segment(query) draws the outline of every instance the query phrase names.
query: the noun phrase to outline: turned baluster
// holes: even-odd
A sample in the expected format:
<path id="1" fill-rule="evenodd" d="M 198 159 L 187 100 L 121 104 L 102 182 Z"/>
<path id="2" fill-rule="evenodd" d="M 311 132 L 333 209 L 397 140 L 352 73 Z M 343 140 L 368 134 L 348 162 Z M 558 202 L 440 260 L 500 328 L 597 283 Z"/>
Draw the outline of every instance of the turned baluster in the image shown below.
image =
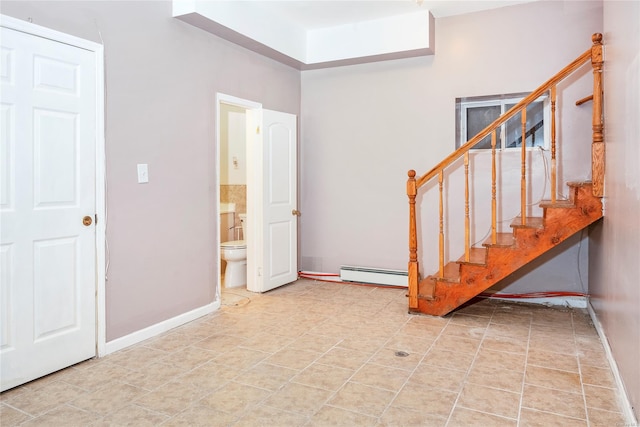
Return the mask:
<path id="1" fill-rule="evenodd" d="M 407 193 L 409 200 L 409 255 L 410 259 L 408 265 L 408 282 L 409 304 L 409 308 L 418 308 L 418 280 L 419 264 L 417 258 L 417 238 L 415 201 L 417 192 L 416 179 L 415 180 L 416 173 L 413 169 L 408 172 Z"/>
<path id="2" fill-rule="evenodd" d="M 526 225 L 526 106 L 521 111 L 522 134 L 521 153 L 521 225 Z"/>
<path id="3" fill-rule="evenodd" d="M 593 75 L 594 79 L 593 88 L 593 105 L 592 128 L 593 132 L 592 141 L 592 170 L 593 196 L 602 197 L 604 192 L 605 152 L 603 133 L 603 92 L 602 83 L 603 63 L 602 40 L 602 34 L 597 33 L 592 36 L 591 62 L 593 69 Z"/>
<path id="4" fill-rule="evenodd" d="M 491 205 L 491 241 L 493 245 L 497 244 L 497 217 L 496 190 L 496 130 L 494 129 L 491 135 L 492 159 L 492 173 L 491 192 L 492 196 Z"/>
<path id="5" fill-rule="evenodd" d="M 556 87 L 554 84 L 551 88 L 551 203 L 556 204 L 557 183 L 556 170 Z"/>
<path id="6" fill-rule="evenodd" d="M 466 262 L 469 262 L 470 258 L 470 231 L 469 208 L 469 153 L 465 151 L 464 158 L 465 187 L 465 202 L 464 206 L 465 214 L 465 220 L 464 224 L 465 230 L 465 244 L 464 251 L 465 249 L 464 257 Z"/>
<path id="7" fill-rule="evenodd" d="M 443 172 L 441 169 L 438 176 L 439 196 L 439 277 L 442 278 L 444 277 L 444 238 L 443 215 Z"/>

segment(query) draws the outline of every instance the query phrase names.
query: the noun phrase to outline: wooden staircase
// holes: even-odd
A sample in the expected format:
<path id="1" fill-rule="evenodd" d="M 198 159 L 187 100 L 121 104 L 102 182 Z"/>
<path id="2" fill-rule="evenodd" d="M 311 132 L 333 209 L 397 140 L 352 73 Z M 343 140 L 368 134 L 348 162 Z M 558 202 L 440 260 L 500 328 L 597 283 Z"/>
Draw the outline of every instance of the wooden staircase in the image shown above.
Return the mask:
<path id="1" fill-rule="evenodd" d="M 460 306 L 579 231 L 585 228 L 603 216 L 601 199 L 604 191 L 604 155 L 602 85 L 603 59 L 601 34 L 593 34 L 590 48 L 438 164 L 428 172 L 419 177 L 413 169 L 408 172 L 407 191 L 409 202 L 409 236 L 408 295 L 410 312 L 442 316 Z M 591 182 L 567 182 L 570 192 L 567 200 L 557 200 L 556 147 L 556 93 L 557 85 L 590 61 L 593 69 L 593 95 L 578 101 L 576 105 L 593 101 L 591 156 Z M 551 201 L 541 201 L 542 217 L 528 217 L 527 177 L 531 176 L 527 170 L 526 115 L 528 106 L 544 94 L 550 94 L 551 116 L 550 131 L 550 171 Z M 521 169 L 520 190 L 520 215 L 511 223 L 512 233 L 500 233 L 497 229 L 497 167 L 496 152 L 496 140 L 502 126 L 517 115 L 521 118 L 522 128 L 521 155 L 517 166 L 509 165 L 510 170 Z M 479 247 L 470 245 L 471 225 L 470 214 L 469 151 L 486 138 L 491 138 L 491 200 L 484 205 L 491 205 L 491 236 Z M 455 261 L 445 262 L 445 220 L 443 196 L 447 170 L 461 167 L 458 159 L 463 159 L 464 171 L 464 255 Z M 427 183 L 438 180 L 431 188 L 438 192 L 439 231 L 436 244 L 426 246 L 430 249 L 437 248 L 438 258 L 438 272 L 421 279 L 418 258 L 418 247 L 416 201 L 420 189 Z M 476 205 L 483 205 L 476 200 Z"/>
<path id="2" fill-rule="evenodd" d="M 479 247 L 472 247 L 468 262 L 463 255 L 459 260 L 445 265 L 443 278 L 436 275 L 428 277 L 420 281 L 418 291 L 418 306 L 413 311 L 439 316 L 443 316 L 492 286 L 518 269 L 602 217 L 602 206 L 601 199 L 593 195 L 593 187 L 591 182 L 568 183 L 570 195 L 568 200 L 550 201 L 543 201 L 540 205 L 543 210 L 543 217 L 530 217 L 526 219 L 526 224 L 522 226 L 520 217 L 515 218 L 511 225 L 513 233 L 498 233 L 495 244 L 490 237 Z"/>

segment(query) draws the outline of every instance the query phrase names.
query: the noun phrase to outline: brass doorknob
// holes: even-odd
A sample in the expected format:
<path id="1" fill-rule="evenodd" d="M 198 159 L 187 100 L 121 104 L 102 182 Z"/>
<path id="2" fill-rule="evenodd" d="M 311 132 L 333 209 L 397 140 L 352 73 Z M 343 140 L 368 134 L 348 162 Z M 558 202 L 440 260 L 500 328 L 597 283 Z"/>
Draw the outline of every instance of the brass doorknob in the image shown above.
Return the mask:
<path id="1" fill-rule="evenodd" d="M 301 216 L 301 212 L 296 209 L 293 209 L 292 211 L 292 215 L 297 216 Z"/>
<path id="2" fill-rule="evenodd" d="M 91 225 L 93 221 L 91 216 L 84 216 L 82 222 L 84 226 L 89 226 Z"/>

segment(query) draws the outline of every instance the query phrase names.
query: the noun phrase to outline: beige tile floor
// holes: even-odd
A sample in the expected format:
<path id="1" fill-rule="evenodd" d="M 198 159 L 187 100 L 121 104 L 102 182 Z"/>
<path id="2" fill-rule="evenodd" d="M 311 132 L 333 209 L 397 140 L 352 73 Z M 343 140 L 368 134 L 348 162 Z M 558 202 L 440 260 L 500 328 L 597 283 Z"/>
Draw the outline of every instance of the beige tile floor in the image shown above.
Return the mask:
<path id="1" fill-rule="evenodd" d="M 87 361 L 1 394 L 1 426 L 44 426 L 414 426 L 611 426 L 624 424 L 614 379 L 601 343 L 586 311 L 483 300 L 444 318 L 407 315 L 405 291 L 302 280 L 262 295 L 239 290 L 224 291 L 222 310 L 102 359 Z"/>

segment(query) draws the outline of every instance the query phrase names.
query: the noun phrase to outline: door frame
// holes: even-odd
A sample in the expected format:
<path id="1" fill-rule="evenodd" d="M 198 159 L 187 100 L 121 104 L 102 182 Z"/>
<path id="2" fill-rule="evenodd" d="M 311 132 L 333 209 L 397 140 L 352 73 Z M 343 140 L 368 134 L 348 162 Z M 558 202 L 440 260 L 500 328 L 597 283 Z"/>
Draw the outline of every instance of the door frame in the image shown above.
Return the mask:
<path id="1" fill-rule="evenodd" d="M 0 15 L 0 26 L 34 36 L 73 46 L 93 53 L 96 67 L 96 102 L 95 109 L 96 115 L 95 156 L 95 213 L 97 217 L 95 224 L 95 243 L 96 281 L 95 285 L 96 295 L 95 301 L 96 307 L 96 356 L 105 356 L 106 336 L 106 308 L 105 304 L 106 264 L 107 257 L 106 246 L 106 227 L 107 223 L 106 194 L 106 167 L 105 144 L 105 111 L 104 48 L 101 44 L 5 15 Z"/>
<path id="2" fill-rule="evenodd" d="M 216 92 L 216 163 L 216 177 L 214 209 L 216 216 L 216 244 L 215 251 L 217 262 L 216 276 L 217 280 L 216 291 L 217 298 L 221 300 L 221 266 L 220 241 L 221 234 L 220 225 L 220 187 L 221 183 L 220 176 L 220 155 L 221 141 L 220 137 L 221 109 L 221 104 L 227 104 L 246 109 L 247 127 L 247 133 L 245 139 L 247 156 L 246 160 L 247 170 L 247 219 L 245 225 L 247 232 L 247 236 L 243 236 L 247 245 L 247 285 L 254 282 L 258 278 L 251 272 L 255 272 L 256 252 L 258 246 L 256 240 L 257 233 L 256 226 L 256 214 L 256 200 L 260 200 L 256 196 L 256 191 L 261 191 L 262 186 L 258 185 L 257 177 L 262 175 L 255 170 L 256 164 L 255 146 L 250 129 L 254 129 L 261 124 L 261 118 L 262 104 L 223 93 Z"/>

